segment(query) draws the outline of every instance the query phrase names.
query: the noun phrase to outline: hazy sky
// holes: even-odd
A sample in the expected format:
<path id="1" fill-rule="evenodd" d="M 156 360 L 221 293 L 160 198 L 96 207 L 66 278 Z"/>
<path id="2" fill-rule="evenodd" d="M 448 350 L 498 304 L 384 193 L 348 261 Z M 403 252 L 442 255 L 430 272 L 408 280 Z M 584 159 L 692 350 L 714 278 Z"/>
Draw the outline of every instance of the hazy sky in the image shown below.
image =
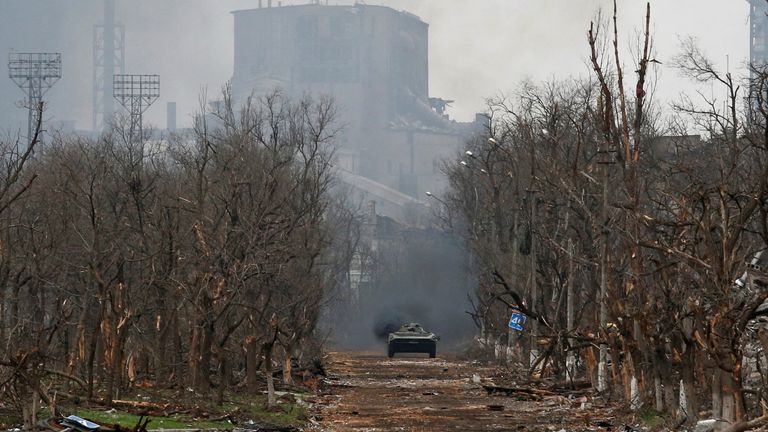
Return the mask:
<path id="1" fill-rule="evenodd" d="M 482 111 L 484 98 L 513 91 L 523 79 L 538 81 L 587 74 L 586 30 L 600 7 L 608 15 L 612 3 L 604 0 L 371 0 L 367 4 L 385 5 L 415 13 L 430 25 L 430 95 L 457 100 L 448 113 L 460 120 L 470 120 L 475 112 Z M 232 74 L 233 42 L 233 18 L 229 11 L 257 7 L 258 0 L 118 0 L 118 19 L 126 25 L 127 51 L 127 73 L 156 73 L 161 75 L 161 99 L 148 111 L 147 120 L 159 126 L 165 127 L 165 102 L 178 102 L 178 122 L 180 126 L 189 125 L 202 86 L 214 94 Z M 63 51 L 64 77 L 49 94 L 51 105 L 46 117 L 55 120 L 76 120 L 78 129 L 91 126 L 92 27 L 101 17 L 101 0 L 0 0 L 0 49 L 23 51 Z M 669 66 L 670 58 L 677 52 L 679 37 L 695 36 L 711 58 L 724 68 L 728 59 L 732 71 L 740 71 L 748 56 L 748 4 L 746 0 L 651 0 L 656 56 L 663 64 L 660 70 L 659 95 L 671 99 L 678 91 L 692 88 Z M 619 0 L 619 21 L 623 32 L 620 42 L 625 50 L 628 67 L 631 61 L 628 48 L 635 44 L 643 21 L 645 1 Z M 0 79 L 0 129 L 7 131 L 11 124 L 18 125 L 25 121 L 24 113 L 14 105 L 23 95 L 9 80 L 5 71 Z M 309 0 L 283 0 L 283 4 L 303 4 Z M 354 1 L 330 0 L 328 4 L 350 4 Z"/>

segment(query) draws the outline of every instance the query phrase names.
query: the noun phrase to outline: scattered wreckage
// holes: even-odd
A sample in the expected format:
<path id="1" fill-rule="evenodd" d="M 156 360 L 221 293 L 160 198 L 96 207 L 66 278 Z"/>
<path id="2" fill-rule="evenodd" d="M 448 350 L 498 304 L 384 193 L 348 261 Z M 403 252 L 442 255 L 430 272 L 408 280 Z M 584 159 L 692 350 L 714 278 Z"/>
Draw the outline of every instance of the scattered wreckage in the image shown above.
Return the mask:
<path id="1" fill-rule="evenodd" d="M 130 428 L 116 424 L 101 424 L 75 415 L 71 415 L 67 417 L 53 418 L 40 422 L 39 426 L 41 430 L 56 432 L 148 432 L 147 427 L 151 420 L 143 416 L 139 418 L 138 422 L 134 427 Z M 299 432 L 300 428 L 290 425 L 277 425 L 258 423 L 251 421 L 247 421 L 232 429 L 232 432 Z M 189 432 L 201 430 L 196 428 L 184 429 Z"/>
<path id="2" fill-rule="evenodd" d="M 70 416 L 59 418 L 51 418 L 38 424 L 42 429 L 57 432 L 147 432 L 147 426 L 151 420 L 141 416 L 138 422 L 133 428 L 124 427 L 118 424 L 105 425 L 96 423 L 78 416 L 70 415 Z"/>

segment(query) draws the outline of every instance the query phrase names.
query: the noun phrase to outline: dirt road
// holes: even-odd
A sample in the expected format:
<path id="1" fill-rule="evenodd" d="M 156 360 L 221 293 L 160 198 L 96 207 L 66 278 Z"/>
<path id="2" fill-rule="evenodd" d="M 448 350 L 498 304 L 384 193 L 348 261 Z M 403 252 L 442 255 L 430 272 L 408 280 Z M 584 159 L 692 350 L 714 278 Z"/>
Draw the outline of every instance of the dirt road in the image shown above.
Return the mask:
<path id="1" fill-rule="evenodd" d="M 429 359 L 419 355 L 401 356 L 389 360 L 383 353 L 330 353 L 328 366 L 330 388 L 320 399 L 316 417 L 319 423 L 314 431 L 350 432 L 355 431 L 502 431 L 538 430 L 543 431 L 609 430 L 605 423 L 600 426 L 600 420 L 610 422 L 611 414 L 609 409 L 592 407 L 590 402 L 581 403 L 574 395 L 536 395 L 532 398 L 515 396 L 490 395 L 476 379 L 483 376 L 483 384 L 488 384 L 487 377 L 499 377 L 498 370 L 472 362 L 448 358 Z M 614 426 L 610 430 L 623 430 Z"/>

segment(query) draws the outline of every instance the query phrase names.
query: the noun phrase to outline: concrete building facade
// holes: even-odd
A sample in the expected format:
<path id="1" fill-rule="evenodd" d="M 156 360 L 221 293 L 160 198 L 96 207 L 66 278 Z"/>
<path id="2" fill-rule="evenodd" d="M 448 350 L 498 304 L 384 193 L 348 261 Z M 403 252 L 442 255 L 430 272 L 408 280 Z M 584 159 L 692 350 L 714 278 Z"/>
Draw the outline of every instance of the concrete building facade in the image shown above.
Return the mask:
<path id="1" fill-rule="evenodd" d="M 344 128 L 339 140 L 338 165 L 350 174 L 369 179 L 401 193 L 419 199 L 428 191 L 439 191 L 446 185 L 439 166 L 441 160 L 454 156 L 474 130 L 474 123 L 460 123 L 450 120 L 443 111 L 450 101 L 429 97 L 428 25 L 415 15 L 386 7 L 369 5 L 331 6 L 314 4 L 256 8 L 233 12 L 235 23 L 235 62 L 232 86 L 236 98 L 243 98 L 253 93 L 262 94 L 279 88 L 294 98 L 304 94 L 333 96 L 339 113 L 338 121 Z"/>

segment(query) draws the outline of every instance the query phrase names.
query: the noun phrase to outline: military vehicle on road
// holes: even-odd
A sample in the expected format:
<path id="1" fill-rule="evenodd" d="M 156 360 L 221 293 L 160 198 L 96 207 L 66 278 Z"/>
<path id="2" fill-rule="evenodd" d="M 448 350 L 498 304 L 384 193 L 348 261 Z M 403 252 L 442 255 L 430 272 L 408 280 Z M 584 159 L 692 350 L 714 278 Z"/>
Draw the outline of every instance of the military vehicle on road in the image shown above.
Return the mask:
<path id="1" fill-rule="evenodd" d="M 428 353 L 430 358 L 436 357 L 436 348 L 439 337 L 433 333 L 426 330 L 418 323 L 409 323 L 402 326 L 396 331 L 389 334 L 388 341 L 388 357 L 392 358 L 397 353 Z"/>

